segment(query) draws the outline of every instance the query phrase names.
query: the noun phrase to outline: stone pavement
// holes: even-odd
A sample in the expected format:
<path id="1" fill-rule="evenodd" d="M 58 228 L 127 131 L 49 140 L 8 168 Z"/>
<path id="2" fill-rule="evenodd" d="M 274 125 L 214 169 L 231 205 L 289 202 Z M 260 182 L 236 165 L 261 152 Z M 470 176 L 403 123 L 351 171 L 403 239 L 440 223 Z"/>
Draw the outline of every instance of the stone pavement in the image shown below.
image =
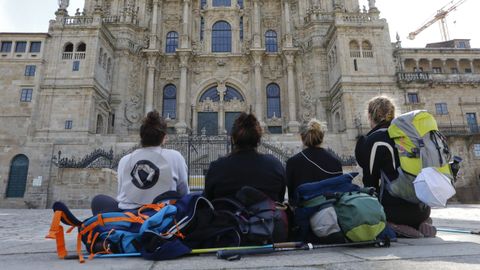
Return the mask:
<path id="1" fill-rule="evenodd" d="M 170 261 L 151 262 L 138 258 L 95 259 L 80 265 L 77 260 L 60 260 L 56 257 L 54 240 L 47 240 L 43 238 L 47 233 L 52 216 L 51 210 L 18 210 L 0 209 L 0 269 L 33 269 L 37 270 L 66 269 L 72 270 L 79 269 L 148 269 L 152 270 L 163 269 L 324 269 L 446 269 L 480 269 L 480 236 L 476 235 L 440 232 L 437 238 L 425 239 L 400 239 L 389 248 L 334 248 L 309 251 L 293 251 L 267 255 L 247 256 L 238 261 L 230 262 L 216 259 L 213 255 L 192 256 Z M 433 210 L 432 216 L 435 226 L 444 227 L 480 230 L 480 205 L 453 205 L 445 209 Z M 76 232 L 66 237 L 68 251 L 75 253 Z M 88 217 L 89 212 L 85 210 L 74 210 L 75 215 L 81 218 Z"/>

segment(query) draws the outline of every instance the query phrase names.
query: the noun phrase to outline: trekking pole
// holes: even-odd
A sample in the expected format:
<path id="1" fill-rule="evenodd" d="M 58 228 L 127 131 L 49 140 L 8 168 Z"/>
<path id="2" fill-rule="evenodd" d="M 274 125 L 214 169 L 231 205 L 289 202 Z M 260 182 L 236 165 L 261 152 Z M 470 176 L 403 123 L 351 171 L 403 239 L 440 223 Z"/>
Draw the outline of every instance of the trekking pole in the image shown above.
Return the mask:
<path id="1" fill-rule="evenodd" d="M 455 233 L 472 234 L 476 235 L 480 235 L 480 231 L 478 230 L 468 230 L 462 229 L 446 228 L 442 228 L 436 227 L 437 231 L 446 232 Z"/>
<path id="2" fill-rule="evenodd" d="M 281 245 L 281 246 L 274 244 L 273 247 L 268 247 L 252 249 L 232 250 L 219 250 L 216 255 L 218 259 L 227 259 L 225 260 L 239 259 L 243 255 L 269 254 L 270 253 L 282 251 L 305 250 L 309 250 L 325 248 L 346 247 L 374 246 L 383 247 L 390 247 L 390 239 L 384 240 L 377 240 L 358 242 L 347 243 L 331 244 L 321 244 L 317 245 L 310 243 L 293 242 L 288 245 Z"/>
<path id="3" fill-rule="evenodd" d="M 192 249 L 189 254 L 193 255 L 200 254 L 208 254 L 215 253 L 221 250 L 229 250 L 233 251 L 237 250 L 250 249 L 273 248 L 273 244 L 268 244 L 270 245 L 249 246 L 227 247 L 210 248 L 198 249 Z M 97 254 L 92 257 L 94 258 L 108 258 L 131 257 L 142 257 L 141 253 L 123 253 L 101 254 Z M 74 259 L 78 259 L 78 255 L 77 254 L 73 255 L 68 255 L 63 258 L 67 260 Z M 277 245 L 283 246 L 292 244 L 289 241 L 288 243 L 278 243 Z M 84 254 L 82 255 L 85 259 L 89 258 L 90 254 Z"/>

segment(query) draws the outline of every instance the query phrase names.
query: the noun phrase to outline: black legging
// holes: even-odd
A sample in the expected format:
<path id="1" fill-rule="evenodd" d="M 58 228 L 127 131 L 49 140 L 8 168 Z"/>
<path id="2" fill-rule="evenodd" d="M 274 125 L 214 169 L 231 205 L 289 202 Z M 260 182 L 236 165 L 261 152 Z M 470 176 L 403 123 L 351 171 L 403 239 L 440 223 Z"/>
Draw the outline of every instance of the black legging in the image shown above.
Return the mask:
<path id="1" fill-rule="evenodd" d="M 420 224 L 428 219 L 430 215 L 430 211 L 431 211 L 430 207 L 424 207 L 419 204 L 415 204 L 407 203 L 405 204 L 393 204 L 383 205 L 387 220 L 396 224 L 402 224 L 410 226 L 418 229 Z"/>

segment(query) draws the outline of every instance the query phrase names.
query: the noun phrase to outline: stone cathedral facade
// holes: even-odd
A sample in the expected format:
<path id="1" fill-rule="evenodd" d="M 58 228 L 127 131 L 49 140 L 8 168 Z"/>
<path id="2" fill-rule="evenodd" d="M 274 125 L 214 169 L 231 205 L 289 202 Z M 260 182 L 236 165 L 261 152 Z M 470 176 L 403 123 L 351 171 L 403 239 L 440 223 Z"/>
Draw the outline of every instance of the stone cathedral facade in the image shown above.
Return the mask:
<path id="1" fill-rule="evenodd" d="M 477 121 L 480 110 L 480 50 L 470 48 L 468 40 L 456 40 L 420 48 L 402 48 L 400 40 L 392 43 L 388 25 L 373 1 L 360 8 L 358 0 L 85 0 L 84 8 L 71 15 L 67 13 L 68 0 L 60 0 L 58 9 L 46 33 L 0 33 L 0 195 L 0 207 L 43 207 L 70 192 L 75 195 L 78 201 L 88 199 L 81 194 L 102 191 L 91 187 L 88 181 L 105 173 L 81 168 L 68 175 L 88 179 L 82 182 L 69 181 L 65 170 L 60 170 L 54 165 L 56 157 L 81 157 L 98 148 L 109 149 L 118 154 L 137 144 L 140 121 L 146 112 L 156 109 L 167 119 L 171 138 L 190 134 L 213 135 L 227 135 L 236 116 L 243 111 L 255 113 L 266 132 L 265 140 L 293 152 L 300 150 L 298 131 L 301 124 L 314 116 L 324 122 L 328 128 L 325 145 L 341 156 L 352 156 L 356 137 L 369 129 L 365 110 L 368 100 L 379 94 L 390 96 L 396 102 L 399 113 L 414 109 L 426 109 L 435 114 L 442 130 L 447 134 L 454 151 L 464 159 L 462 176 L 458 183 L 460 201 L 478 201 L 480 180 L 480 138 Z M 70 186 L 70 191 L 55 188 L 62 184 Z"/>

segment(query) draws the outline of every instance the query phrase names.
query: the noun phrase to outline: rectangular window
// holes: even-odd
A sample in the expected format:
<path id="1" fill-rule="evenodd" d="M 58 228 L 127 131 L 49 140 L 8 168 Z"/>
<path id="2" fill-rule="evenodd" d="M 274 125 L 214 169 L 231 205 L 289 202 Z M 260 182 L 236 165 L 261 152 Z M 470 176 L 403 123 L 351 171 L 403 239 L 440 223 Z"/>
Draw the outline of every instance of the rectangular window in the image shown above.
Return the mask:
<path id="1" fill-rule="evenodd" d="M 243 22 L 243 17 L 244 16 L 240 17 L 240 26 L 239 24 L 240 29 L 239 30 L 240 39 L 242 42 L 244 37 Z"/>
<path id="2" fill-rule="evenodd" d="M 432 72 L 435 73 L 442 73 L 442 68 L 440 67 L 432 67 Z"/>
<path id="3" fill-rule="evenodd" d="M 25 89 L 21 89 L 21 94 L 20 101 L 23 102 L 31 102 L 32 98 L 33 89 L 29 88 L 23 88 Z"/>
<path id="4" fill-rule="evenodd" d="M 27 42 L 25 41 L 18 41 L 20 42 L 16 42 L 15 51 L 15 52 L 19 53 L 23 53 L 26 52 Z"/>
<path id="5" fill-rule="evenodd" d="M 73 120 L 66 120 L 65 123 L 65 129 L 72 129 L 73 125 Z"/>
<path id="6" fill-rule="evenodd" d="M 25 74 L 23 75 L 28 76 L 35 76 L 36 68 L 36 66 L 34 65 L 27 65 L 25 69 Z"/>
<path id="7" fill-rule="evenodd" d="M 480 144 L 474 144 L 474 156 L 478 158 L 480 158 Z"/>
<path id="8" fill-rule="evenodd" d="M 459 73 L 457 68 L 451 68 L 451 73 L 454 74 L 458 74 Z"/>
<path id="9" fill-rule="evenodd" d="M 72 71 L 79 71 L 80 67 L 80 61 L 73 61 L 73 64 Z"/>
<path id="10" fill-rule="evenodd" d="M 10 41 L 2 41 L 1 44 L 0 52 L 4 53 L 8 53 L 11 52 L 12 46 L 12 42 Z"/>
<path id="11" fill-rule="evenodd" d="M 479 128 L 477 120 L 476 113 L 466 113 L 467 123 L 468 126 L 470 130 L 470 132 L 474 133 L 478 133 L 479 132 Z"/>
<path id="12" fill-rule="evenodd" d="M 41 48 L 41 42 L 31 42 L 30 44 L 30 48 L 29 52 L 32 53 L 36 53 L 40 52 Z"/>
<path id="13" fill-rule="evenodd" d="M 406 94 L 408 95 L 408 103 L 415 104 L 419 103 L 419 101 L 418 94 L 416 93 L 410 93 Z"/>
<path id="14" fill-rule="evenodd" d="M 468 74 L 472 73 L 472 69 L 470 68 L 465 68 L 465 73 Z"/>
<path id="15" fill-rule="evenodd" d="M 439 115 L 448 115 L 448 108 L 446 103 L 436 103 L 435 106 L 436 110 L 436 114 Z"/>

